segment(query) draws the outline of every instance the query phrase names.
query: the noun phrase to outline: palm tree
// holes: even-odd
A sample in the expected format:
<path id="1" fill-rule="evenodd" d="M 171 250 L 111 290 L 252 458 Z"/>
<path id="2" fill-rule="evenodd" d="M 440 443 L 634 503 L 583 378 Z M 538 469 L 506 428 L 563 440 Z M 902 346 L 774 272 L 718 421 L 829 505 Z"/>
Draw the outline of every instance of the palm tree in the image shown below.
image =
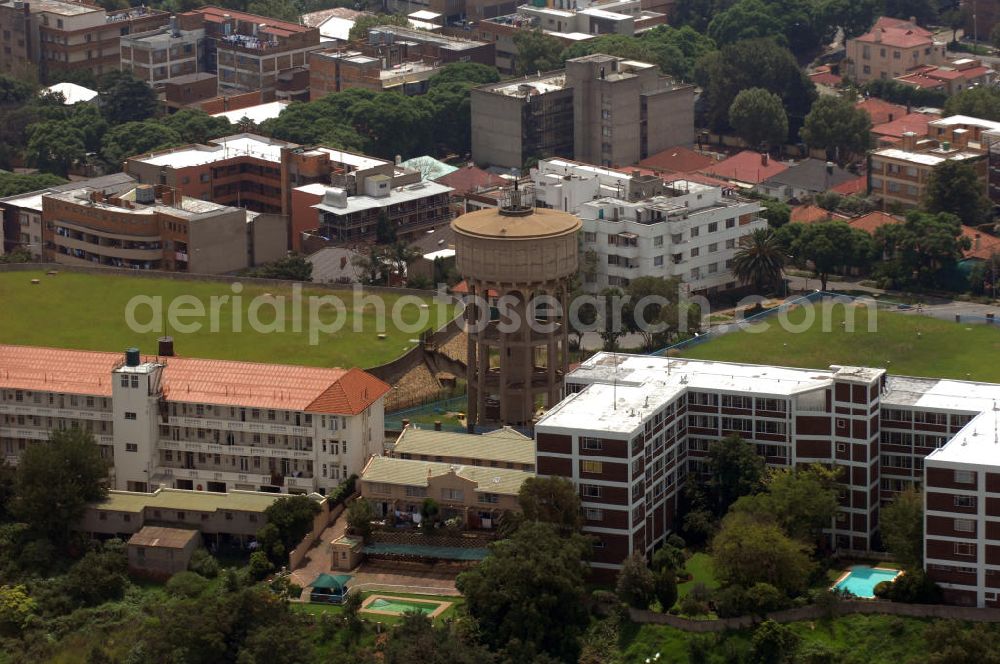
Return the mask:
<path id="1" fill-rule="evenodd" d="M 733 258 L 732 273 L 744 284 L 753 286 L 756 294 L 762 295 L 767 287 L 775 285 L 782 278 L 782 271 L 786 258 L 784 248 L 771 228 L 760 228 L 740 238 L 740 248 Z"/>

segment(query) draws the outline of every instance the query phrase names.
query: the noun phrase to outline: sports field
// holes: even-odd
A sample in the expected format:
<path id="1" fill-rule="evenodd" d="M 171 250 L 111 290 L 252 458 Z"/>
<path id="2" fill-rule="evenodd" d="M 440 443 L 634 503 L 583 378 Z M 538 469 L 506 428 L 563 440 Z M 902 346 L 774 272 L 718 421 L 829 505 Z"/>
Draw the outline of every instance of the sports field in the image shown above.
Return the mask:
<path id="1" fill-rule="evenodd" d="M 357 297 L 351 290 L 336 291 L 306 287 L 296 299 L 291 286 L 244 284 L 234 287 L 232 281 L 200 281 L 62 272 L 50 277 L 44 272 L 0 272 L 0 343 L 20 344 L 94 350 L 119 351 L 134 345 L 145 353 L 157 353 L 157 337 L 173 336 L 176 354 L 183 356 L 319 366 L 370 367 L 392 360 L 414 346 L 421 331 L 442 326 L 455 314 L 454 306 L 435 303 L 430 299 L 369 291 Z M 134 305 L 132 318 L 140 327 L 129 327 L 126 310 L 131 300 Z M 310 297 L 335 296 L 342 304 L 342 310 L 332 303 Z M 381 306 L 386 316 L 377 315 Z M 398 304 L 398 316 L 391 315 Z"/>
<path id="2" fill-rule="evenodd" d="M 855 309 L 854 331 L 847 331 L 843 325 L 846 309 L 842 304 L 829 309 L 825 332 L 822 311 L 817 305 L 813 322 L 806 326 L 807 313 L 802 307 L 786 313 L 789 325 L 783 327 L 775 316 L 765 319 L 769 329 L 762 332 L 739 331 L 721 335 L 704 343 L 680 351 L 679 355 L 694 358 L 812 368 L 826 368 L 833 364 L 884 367 L 894 374 L 1000 382 L 1000 326 L 956 323 L 911 313 L 907 314 L 879 310 L 874 330 L 869 331 L 866 309 Z M 804 330 L 786 329 L 800 324 Z"/>

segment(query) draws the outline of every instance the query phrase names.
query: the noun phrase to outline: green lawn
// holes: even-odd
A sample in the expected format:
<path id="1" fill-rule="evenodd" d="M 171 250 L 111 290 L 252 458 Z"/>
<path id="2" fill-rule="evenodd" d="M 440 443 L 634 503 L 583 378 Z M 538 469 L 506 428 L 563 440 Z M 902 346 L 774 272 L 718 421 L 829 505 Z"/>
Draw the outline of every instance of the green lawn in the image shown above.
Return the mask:
<path id="1" fill-rule="evenodd" d="M 229 280 L 199 281 L 133 277 L 118 274 L 100 275 L 59 271 L 58 275 L 48 276 L 43 272 L 0 272 L 0 298 L 6 313 L 0 320 L 0 342 L 119 352 L 132 345 L 147 353 L 155 353 L 157 336 L 173 335 L 176 354 L 184 356 L 320 366 L 371 367 L 390 361 L 411 348 L 421 331 L 412 329 L 404 331 L 393 325 L 391 313 L 400 295 L 369 293 L 363 297 L 384 301 L 386 339 L 378 339 L 376 304 L 355 297 L 351 291 L 303 288 L 300 308 L 293 305 L 292 286 L 243 285 L 241 306 L 234 312 L 233 300 L 224 301 L 221 296 L 235 296 Z M 161 299 L 155 308 L 161 312 L 161 325 L 149 331 L 134 332 L 126 322 L 126 305 L 135 295 Z M 413 303 L 400 308 L 400 324 L 407 328 L 426 316 L 427 322 L 422 329 L 439 327 L 454 315 L 454 306 L 433 304 L 427 299 L 428 309 Z M 206 313 L 205 317 L 176 319 L 182 328 L 187 322 L 202 321 L 201 331 L 183 331 L 171 324 L 170 305 L 180 296 L 193 296 L 188 309 L 200 302 Z M 336 308 L 316 302 L 314 318 L 310 314 L 310 296 L 336 295 L 343 303 L 342 328 L 332 335 L 309 323 L 316 319 L 323 325 L 331 325 L 339 318 Z M 255 331 L 250 324 L 252 299 L 267 294 L 252 318 L 273 327 L 275 331 Z M 145 304 L 136 307 L 134 319 L 143 324 L 151 322 L 153 307 Z M 218 297 L 218 331 L 212 332 L 208 320 L 213 296 Z M 285 296 L 284 311 L 276 316 L 274 303 L 279 296 Z M 30 284 L 33 277 L 41 280 L 40 286 Z M 311 330 L 318 343 L 310 343 Z"/>
<path id="2" fill-rule="evenodd" d="M 829 621 L 791 623 L 791 627 L 801 637 L 803 646 L 814 644 L 825 645 L 850 661 L 868 664 L 905 664 L 918 661 L 927 648 L 922 634 L 929 620 L 875 615 L 852 615 Z M 667 626 L 643 625 L 623 633 L 620 645 L 620 662 L 642 662 L 660 652 L 660 661 L 672 664 L 688 664 L 688 641 L 693 638 L 713 639 L 711 662 L 746 661 L 722 656 L 740 653 L 745 657 L 750 641 L 751 630 L 734 631 L 702 637 Z M 830 661 L 842 661 L 838 658 Z"/>
<path id="3" fill-rule="evenodd" d="M 464 603 L 464 598 L 460 596 L 445 596 L 410 594 L 385 591 L 366 591 L 361 594 L 365 598 L 373 594 L 393 597 L 451 602 L 450 606 L 433 620 L 440 622 L 454 617 Z M 290 605 L 293 609 L 314 615 L 331 614 L 343 614 L 343 607 L 339 605 L 312 603 L 291 603 Z M 370 622 L 379 622 L 392 625 L 400 623 L 402 618 L 397 616 L 367 613 L 362 610 L 360 616 Z"/>
<path id="4" fill-rule="evenodd" d="M 765 320 L 769 328 L 761 332 L 741 331 L 729 333 L 679 352 L 682 357 L 812 368 L 826 368 L 833 364 L 886 367 L 894 374 L 1000 382 L 1000 363 L 990 360 L 1000 356 L 1000 328 L 980 324 L 963 324 L 912 314 L 879 311 L 874 331 L 867 331 L 868 315 L 862 307 L 854 317 L 854 332 L 848 331 L 840 325 L 845 318 L 845 306 L 838 305 L 829 310 L 827 332 L 823 328 L 823 310 L 816 306 L 814 322 L 799 333 L 780 327 L 776 315 Z M 806 320 L 805 309 L 799 308 L 787 313 L 788 323 L 801 326 Z M 762 323 L 753 327 L 761 330 Z"/>
<path id="5" fill-rule="evenodd" d="M 703 552 L 693 554 L 686 562 L 685 568 L 692 575 L 692 579 L 678 585 L 678 601 L 686 596 L 697 583 L 703 583 L 707 589 L 712 590 L 718 588 L 720 583 L 715 579 L 711 556 Z"/>

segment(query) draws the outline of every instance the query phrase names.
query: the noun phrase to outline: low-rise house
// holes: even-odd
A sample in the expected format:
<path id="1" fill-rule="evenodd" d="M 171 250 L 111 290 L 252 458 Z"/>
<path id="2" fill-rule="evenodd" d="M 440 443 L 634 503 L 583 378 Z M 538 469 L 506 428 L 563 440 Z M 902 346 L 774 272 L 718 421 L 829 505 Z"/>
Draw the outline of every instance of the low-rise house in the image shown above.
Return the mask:
<path id="1" fill-rule="evenodd" d="M 422 429 L 409 424 L 401 433 L 389 451 L 391 457 L 403 459 L 435 462 L 456 465 L 467 465 L 518 470 L 533 473 L 535 469 L 535 444 L 533 439 L 507 426 L 483 435 Z"/>
<path id="2" fill-rule="evenodd" d="M 151 493 L 113 490 L 109 491 L 105 499 L 87 506 L 77 530 L 95 536 L 115 536 L 128 539 L 148 526 L 161 526 L 196 530 L 207 540 L 220 544 L 245 543 L 266 523 L 265 510 L 283 495 L 278 493 L 233 490 L 226 493 L 176 489 L 161 487 Z M 324 499 L 320 496 L 313 494 L 319 502 Z"/>
<path id="3" fill-rule="evenodd" d="M 682 173 L 691 173 L 704 170 L 712 166 L 718 159 L 685 146 L 674 146 L 650 156 L 638 162 L 637 167 L 649 169 L 657 173 L 667 174 Z"/>
<path id="4" fill-rule="evenodd" d="M 472 528 L 491 529 L 505 512 L 519 510 L 517 496 L 524 481 L 535 476 L 533 472 L 480 466 L 430 462 L 380 456 L 372 456 L 362 471 L 358 483 L 361 496 L 374 504 L 376 513 L 381 516 L 391 515 L 398 521 L 420 521 L 421 506 L 426 499 L 431 498 L 438 504 L 441 519 L 460 518 L 465 525 Z"/>
<path id="5" fill-rule="evenodd" d="M 992 83 L 995 71 L 988 66 L 983 65 L 982 61 L 974 58 L 961 58 L 939 66 L 925 65 L 914 68 L 902 76 L 898 76 L 894 79 L 903 84 L 922 89 L 938 91 L 948 95 L 952 95 L 967 89 L 988 85 Z"/>
<path id="6" fill-rule="evenodd" d="M 860 83 L 878 79 L 897 78 L 911 69 L 923 65 L 940 65 L 946 61 L 946 43 L 935 38 L 934 34 L 911 21 L 882 16 L 878 19 L 871 31 L 846 41 L 846 64 L 848 77 Z"/>
<path id="7" fill-rule="evenodd" d="M 198 530 L 155 526 L 145 526 L 128 540 L 127 545 L 128 566 L 130 573 L 155 578 L 167 578 L 179 572 L 187 570 L 193 553 L 201 545 L 201 537 Z"/>
<path id="8" fill-rule="evenodd" d="M 869 114 L 873 127 L 884 123 L 891 122 L 896 119 L 902 117 L 910 112 L 906 106 L 892 103 L 875 97 L 871 97 L 859 101 L 855 103 L 855 108 L 863 110 Z"/>
<path id="9" fill-rule="evenodd" d="M 874 143 L 878 147 L 891 147 L 900 143 L 904 134 L 909 132 L 921 136 L 927 136 L 928 126 L 933 121 L 938 120 L 941 116 L 935 113 L 913 112 L 901 115 L 892 120 L 877 125 L 873 123 L 871 132 Z"/>
<path id="10" fill-rule="evenodd" d="M 853 174 L 830 161 L 809 158 L 796 162 L 789 162 L 787 168 L 757 184 L 756 191 L 783 201 L 793 200 L 800 201 L 830 190 L 835 186 L 856 178 Z"/>
<path id="11" fill-rule="evenodd" d="M 779 161 L 771 159 L 769 154 L 748 150 L 744 150 L 729 158 L 711 165 L 700 172 L 726 181 L 735 186 L 750 188 L 788 169 L 789 165 Z"/>

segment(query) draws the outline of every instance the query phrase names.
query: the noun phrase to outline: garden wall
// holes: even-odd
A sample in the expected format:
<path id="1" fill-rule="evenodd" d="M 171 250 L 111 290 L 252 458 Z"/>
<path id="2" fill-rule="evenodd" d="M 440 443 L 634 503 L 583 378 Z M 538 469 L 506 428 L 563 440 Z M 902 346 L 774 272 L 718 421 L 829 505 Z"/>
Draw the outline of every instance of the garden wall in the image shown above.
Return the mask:
<path id="1" fill-rule="evenodd" d="M 308 553 L 312 548 L 314 544 L 324 531 L 331 524 L 344 512 L 346 501 L 342 501 L 331 508 L 328 500 L 322 503 L 321 510 L 314 519 L 313 528 L 289 555 L 289 570 L 293 571 L 301 567 Z M 322 555 L 328 555 L 328 551 Z M 332 566 L 328 563 L 327 568 Z"/>

